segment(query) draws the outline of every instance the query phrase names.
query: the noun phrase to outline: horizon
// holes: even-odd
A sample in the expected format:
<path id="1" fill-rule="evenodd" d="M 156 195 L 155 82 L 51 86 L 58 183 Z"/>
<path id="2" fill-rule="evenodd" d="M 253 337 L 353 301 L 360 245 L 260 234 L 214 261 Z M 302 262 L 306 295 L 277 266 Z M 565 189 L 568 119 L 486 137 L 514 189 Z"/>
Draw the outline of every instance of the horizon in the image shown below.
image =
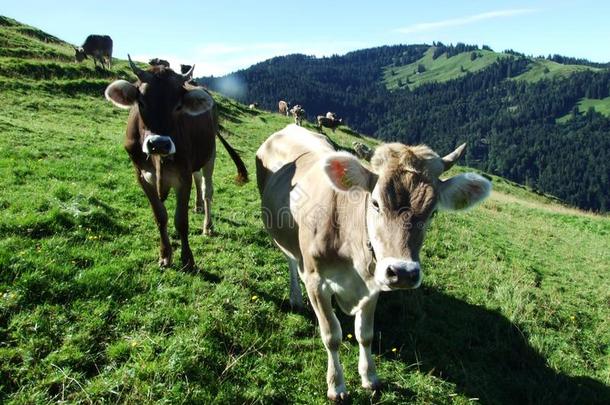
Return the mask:
<path id="1" fill-rule="evenodd" d="M 576 5 L 564 0 L 557 2 L 547 0 L 502 2 L 496 0 L 483 3 L 463 1 L 455 2 L 443 1 L 433 9 L 420 4 L 358 5 L 342 1 L 330 4 L 314 0 L 306 7 L 293 4 L 274 5 L 272 1 L 254 4 L 239 0 L 231 7 L 215 4 L 203 4 L 192 1 L 177 2 L 168 7 L 160 1 L 122 3 L 110 0 L 103 7 L 74 1 L 5 4 L 0 7 L 0 14 L 37 28 L 77 46 L 90 34 L 108 34 L 114 39 L 114 57 L 126 59 L 129 52 L 135 60 L 145 61 L 157 57 L 168 60 L 173 67 L 181 63 L 196 65 L 196 76 L 223 76 L 275 57 L 298 53 L 318 57 L 341 55 L 354 51 L 382 46 L 441 43 L 450 44 L 489 45 L 496 53 L 509 49 L 534 57 L 557 54 L 602 63 L 610 62 L 610 52 L 604 43 L 610 32 L 603 20 L 610 10 L 610 5 L 586 1 Z"/>

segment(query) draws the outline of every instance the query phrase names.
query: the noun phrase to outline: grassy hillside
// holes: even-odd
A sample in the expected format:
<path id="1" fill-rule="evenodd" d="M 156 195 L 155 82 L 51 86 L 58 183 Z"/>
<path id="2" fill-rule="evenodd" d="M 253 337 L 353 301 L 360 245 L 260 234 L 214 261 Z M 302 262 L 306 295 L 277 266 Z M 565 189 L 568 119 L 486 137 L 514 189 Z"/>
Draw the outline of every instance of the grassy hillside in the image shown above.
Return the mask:
<path id="1" fill-rule="evenodd" d="M 241 187 L 233 183 L 235 169 L 222 147 L 216 165 L 214 215 L 217 235 L 212 238 L 201 235 L 202 215 L 190 215 L 190 241 L 200 272 L 185 275 L 177 266 L 161 271 L 157 265 L 158 236 L 148 204 L 136 181 L 122 142 L 127 111 L 115 109 L 103 98 L 101 85 L 128 74 L 119 60 L 113 73 L 96 72 L 89 65 L 76 65 L 34 52 L 29 56 L 9 59 L 23 71 L 17 77 L 4 67 L 8 59 L 0 59 L 0 263 L 0 403 L 150 403 L 325 403 L 326 355 L 312 314 L 291 313 L 288 303 L 288 273 L 285 261 L 262 229 L 255 180 Z M 420 290 L 382 294 L 377 310 L 374 350 L 381 377 L 387 382 L 387 389 L 373 402 L 466 404 L 477 400 L 483 403 L 608 403 L 610 399 L 610 218 L 569 209 L 494 176 L 494 193 L 484 205 L 466 214 L 439 213 L 433 221 L 422 254 L 425 278 Z M 264 139 L 290 122 L 285 116 L 250 109 L 218 96 L 229 141 L 239 149 L 254 178 L 254 152 Z M 368 393 L 360 389 L 357 368 L 358 348 L 353 338 L 352 318 L 342 316 L 344 341 L 341 351 L 347 382 L 355 403 L 371 403 Z M 60 66 L 54 76 L 28 77 L 26 65 L 45 71 L 52 62 Z M 349 130 L 338 131 L 331 138 L 342 145 L 364 139 Z M 30 34 L 23 36 L 23 50 L 46 46 Z M 86 71 L 82 78 L 70 76 L 74 67 Z M 59 51 L 69 54 L 68 46 L 59 44 Z"/>
<path id="2" fill-rule="evenodd" d="M 584 98 L 579 101 L 576 105 L 580 114 L 585 114 L 591 107 L 597 112 L 606 116 L 606 117 L 610 117 L 610 97 L 607 97 L 603 99 L 594 99 Z M 557 122 L 562 123 L 566 123 L 572 116 L 572 112 L 564 116 L 557 119 Z"/>
<path id="3" fill-rule="evenodd" d="M 474 73 L 486 68 L 501 58 L 514 57 L 509 54 L 495 52 L 483 49 L 474 51 L 478 57 L 471 61 L 471 52 L 465 52 L 449 57 L 446 53 L 433 60 L 435 47 L 431 47 L 422 58 L 412 63 L 398 67 L 388 66 L 383 69 L 383 79 L 387 88 L 391 90 L 401 88 L 413 89 L 423 84 L 435 82 L 444 82 L 462 77 L 469 73 Z M 536 82 L 543 79 L 565 78 L 574 73 L 585 71 L 598 71 L 602 69 L 581 65 L 562 64 L 541 58 L 532 58 L 530 64 L 525 72 L 513 78 L 516 80 L 523 80 L 529 82 Z M 425 68 L 425 72 L 418 72 L 418 68 L 421 64 Z"/>
<path id="4" fill-rule="evenodd" d="M 394 89 L 407 87 L 411 89 L 415 88 L 423 84 L 434 82 L 444 82 L 464 76 L 469 72 L 473 73 L 483 69 L 490 65 L 502 57 L 509 57 L 509 55 L 486 50 L 481 50 L 475 51 L 478 56 L 475 60 L 471 60 L 471 52 L 464 52 L 451 57 L 444 54 L 433 60 L 434 47 L 431 47 L 422 58 L 412 63 L 398 67 L 388 66 L 383 69 L 384 81 L 388 89 Z M 423 65 L 425 69 L 424 73 L 418 73 L 418 65 Z"/>
<path id="5" fill-rule="evenodd" d="M 600 71 L 601 69 L 583 65 L 579 65 L 561 64 L 553 61 L 540 58 L 532 58 L 527 71 L 515 77 L 514 80 L 523 80 L 529 82 L 536 82 L 545 79 L 565 78 L 574 73 L 585 71 Z"/>

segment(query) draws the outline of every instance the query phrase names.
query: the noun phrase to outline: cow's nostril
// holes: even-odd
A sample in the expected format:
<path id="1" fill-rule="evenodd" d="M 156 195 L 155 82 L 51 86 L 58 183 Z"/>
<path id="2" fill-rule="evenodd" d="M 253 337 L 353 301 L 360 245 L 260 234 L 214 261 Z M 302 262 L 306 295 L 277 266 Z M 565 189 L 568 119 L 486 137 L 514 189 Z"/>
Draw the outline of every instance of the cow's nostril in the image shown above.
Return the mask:
<path id="1" fill-rule="evenodd" d="M 398 277 L 398 269 L 391 265 L 387 267 L 386 272 L 386 277 L 389 279 L 397 279 Z"/>

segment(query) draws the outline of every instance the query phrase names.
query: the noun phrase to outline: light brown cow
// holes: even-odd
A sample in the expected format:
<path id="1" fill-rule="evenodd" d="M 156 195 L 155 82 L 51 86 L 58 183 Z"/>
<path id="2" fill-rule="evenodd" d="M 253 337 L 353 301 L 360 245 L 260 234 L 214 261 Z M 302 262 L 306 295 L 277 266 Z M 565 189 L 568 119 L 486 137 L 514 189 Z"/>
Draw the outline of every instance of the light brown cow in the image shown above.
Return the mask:
<path id="1" fill-rule="evenodd" d="M 423 279 L 418 256 L 432 212 L 440 209 L 459 210 L 471 207 L 485 199 L 490 194 L 491 182 L 474 173 L 461 174 L 444 181 L 438 178 L 464 153 L 465 144 L 443 158 L 426 146 L 408 146 L 398 143 L 385 144 L 376 149 L 369 168 L 363 166 L 357 158 L 345 152 L 336 152 L 324 136 L 295 125 L 289 125 L 266 140 L 257 151 L 257 178 L 262 204 L 263 219 L 267 230 L 288 260 L 291 277 L 290 301 L 293 306 L 302 306 L 302 299 L 297 273 L 303 282 L 318 320 L 322 339 L 328 354 L 327 395 L 331 400 L 344 399 L 347 393 L 338 353 L 342 338 L 341 326 L 333 310 L 331 300 L 334 295 L 337 303 L 344 312 L 355 316 L 355 333 L 360 349 L 359 370 L 362 386 L 368 389 L 376 389 L 380 386 L 371 352 L 374 312 L 379 293 L 396 289 L 417 288 Z"/>
<path id="2" fill-rule="evenodd" d="M 302 106 L 297 104 L 294 107 L 290 109 L 290 113 L 293 117 L 295 121 L 295 124 L 301 126 L 302 122 L 306 115 L 306 111 L 302 108 Z"/>
<path id="3" fill-rule="evenodd" d="M 278 104 L 278 110 L 280 114 L 288 116 L 289 114 L 289 103 L 283 100 L 280 100 Z"/>

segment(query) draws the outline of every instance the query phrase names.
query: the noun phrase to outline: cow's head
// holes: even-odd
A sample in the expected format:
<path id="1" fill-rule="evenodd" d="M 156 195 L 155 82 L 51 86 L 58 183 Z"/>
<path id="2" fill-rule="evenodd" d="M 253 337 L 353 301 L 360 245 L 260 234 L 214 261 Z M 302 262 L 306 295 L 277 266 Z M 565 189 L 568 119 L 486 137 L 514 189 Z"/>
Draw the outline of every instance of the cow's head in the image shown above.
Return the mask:
<path id="1" fill-rule="evenodd" d="M 144 129 L 141 134 L 142 149 L 146 154 L 170 155 L 176 152 L 176 142 L 180 142 L 178 127 L 181 117 L 185 115 L 196 116 L 207 112 L 213 108 L 214 102 L 211 96 L 203 89 L 189 84 L 194 66 L 185 74 L 179 74 L 162 65 L 150 66 L 147 71 L 139 68 L 129 59 L 131 67 L 139 80 L 133 84 L 123 80 L 118 80 L 109 85 L 105 92 L 106 98 L 118 107 L 125 108 L 137 107 Z"/>
<path id="2" fill-rule="evenodd" d="M 491 183 L 480 175 L 473 173 L 460 174 L 443 181 L 438 177 L 448 169 L 464 154 L 465 143 L 448 155 L 442 158 L 425 145 L 412 147 L 397 143 L 378 146 L 371 160 L 372 171 L 365 167 L 353 156 L 344 152 L 337 152 L 327 157 L 324 163 L 325 171 L 334 188 L 343 193 L 360 189 L 367 192 L 366 220 L 368 237 L 377 259 L 374 277 L 381 290 L 416 288 L 420 285 L 423 275 L 419 261 L 419 255 L 423 242 L 427 225 L 434 212 L 439 209 L 453 211 L 469 209 L 484 200 L 491 192 Z"/>
<path id="3" fill-rule="evenodd" d="M 78 62 L 82 62 L 83 60 L 87 58 L 87 56 L 83 48 L 84 47 L 74 47 L 75 53 L 75 60 Z"/>

